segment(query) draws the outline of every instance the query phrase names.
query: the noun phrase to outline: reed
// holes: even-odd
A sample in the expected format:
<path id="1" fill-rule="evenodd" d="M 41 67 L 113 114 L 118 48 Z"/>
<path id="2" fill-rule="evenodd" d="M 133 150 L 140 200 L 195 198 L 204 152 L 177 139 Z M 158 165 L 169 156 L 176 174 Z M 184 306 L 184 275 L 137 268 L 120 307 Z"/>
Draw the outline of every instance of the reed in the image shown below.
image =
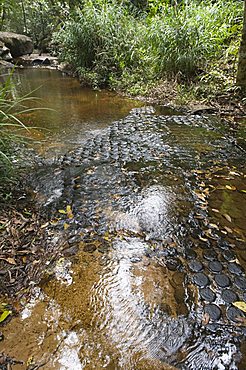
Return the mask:
<path id="1" fill-rule="evenodd" d="M 59 44 L 61 49 L 60 58 L 70 63 L 84 82 L 95 87 L 107 86 L 124 90 L 135 89 L 136 93 L 144 86 L 154 83 L 159 79 L 173 77 L 185 80 L 193 79 L 200 73 L 208 70 L 211 63 L 223 56 L 233 40 L 237 39 L 241 31 L 242 25 L 242 2 L 229 0 L 219 0 L 214 3 L 207 1 L 190 1 L 182 2 L 176 6 L 171 6 L 164 3 L 155 12 L 133 12 L 124 2 L 96 0 L 92 1 L 86 0 L 82 9 L 77 9 L 65 23 L 60 31 L 55 34 L 54 41 Z"/>

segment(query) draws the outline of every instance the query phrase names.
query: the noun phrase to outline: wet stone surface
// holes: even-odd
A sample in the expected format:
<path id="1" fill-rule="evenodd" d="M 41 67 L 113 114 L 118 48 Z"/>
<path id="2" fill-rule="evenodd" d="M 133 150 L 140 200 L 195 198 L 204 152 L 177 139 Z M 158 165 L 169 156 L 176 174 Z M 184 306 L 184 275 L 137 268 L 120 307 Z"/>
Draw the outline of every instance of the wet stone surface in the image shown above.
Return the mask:
<path id="1" fill-rule="evenodd" d="M 234 282 L 236 286 L 240 289 L 245 291 L 246 289 L 246 278 L 244 277 L 235 277 L 235 278 Z"/>
<path id="2" fill-rule="evenodd" d="M 209 318 L 214 321 L 218 321 L 220 319 L 221 315 L 221 311 L 219 307 L 217 305 L 213 304 L 208 304 L 210 305 L 206 305 L 204 309 L 204 312 L 209 315 Z"/>
<path id="3" fill-rule="evenodd" d="M 222 271 L 223 267 L 221 263 L 217 261 L 211 261 L 208 265 L 209 270 L 212 272 L 218 273 Z"/>
<path id="4" fill-rule="evenodd" d="M 208 277 L 203 273 L 198 273 L 194 275 L 193 280 L 195 284 L 199 287 L 203 287 L 201 288 L 208 286 L 210 282 Z"/>
<path id="5" fill-rule="evenodd" d="M 238 323 L 239 323 L 239 319 L 237 318 L 243 318 L 245 317 L 243 313 L 240 309 L 239 309 L 235 307 L 231 306 L 227 308 L 227 313 L 226 311 L 227 318 L 231 321 Z"/>
<path id="6" fill-rule="evenodd" d="M 216 296 L 216 294 L 209 288 L 202 288 L 204 289 L 200 289 L 200 295 L 202 299 L 209 302 L 213 302 L 215 300 Z"/>
<path id="7" fill-rule="evenodd" d="M 188 265 L 189 267 L 189 269 L 193 272 L 200 272 L 203 268 L 203 266 L 201 262 L 196 260 L 191 261 Z"/>
<path id="8" fill-rule="evenodd" d="M 237 301 L 238 301 L 238 297 L 236 293 L 229 289 L 226 289 L 222 291 L 221 298 L 227 303 L 231 303 Z"/>
<path id="9" fill-rule="evenodd" d="M 214 278 L 217 285 L 222 288 L 225 288 L 230 286 L 230 280 L 228 276 L 224 274 L 219 274 L 214 277 Z"/>
<path id="10" fill-rule="evenodd" d="M 92 137 L 81 146 L 61 158 L 59 165 L 61 172 L 57 192 L 59 196 L 48 203 L 48 210 L 53 218 L 57 217 L 57 210 L 64 210 L 54 228 L 64 235 L 72 230 L 81 236 L 83 249 L 87 256 L 95 259 L 100 258 L 101 269 L 98 280 L 91 289 L 91 300 L 100 311 L 92 314 L 94 327 L 100 327 L 104 336 L 116 346 L 121 360 L 125 369 L 139 369 L 133 361 L 137 353 L 146 353 L 151 357 L 184 369 L 196 370 L 213 369 L 236 369 L 234 356 L 239 350 L 239 337 L 244 334 L 240 327 L 233 336 L 229 325 L 235 325 L 237 315 L 244 317 L 232 304 L 246 289 L 246 281 L 244 267 L 237 261 L 236 247 L 232 252 L 228 212 L 225 207 L 232 208 L 225 186 L 223 197 L 223 206 L 220 210 L 209 205 L 209 190 L 216 187 L 205 184 L 210 180 L 213 167 L 216 180 L 221 168 L 227 170 L 238 158 L 244 164 L 244 157 L 239 149 L 231 144 L 214 123 L 205 117 L 191 116 L 167 116 L 155 115 L 152 108 L 133 110 L 125 119 L 115 122 L 108 128 Z M 213 325 L 213 330 L 207 330 L 205 338 L 203 324 L 207 319 L 207 325 Z M 208 212 L 219 219 L 209 219 Z M 237 243 L 238 234 L 233 238 L 233 243 Z M 71 212 L 67 211 L 67 205 L 71 205 Z M 151 293 L 157 300 L 153 304 Z"/>

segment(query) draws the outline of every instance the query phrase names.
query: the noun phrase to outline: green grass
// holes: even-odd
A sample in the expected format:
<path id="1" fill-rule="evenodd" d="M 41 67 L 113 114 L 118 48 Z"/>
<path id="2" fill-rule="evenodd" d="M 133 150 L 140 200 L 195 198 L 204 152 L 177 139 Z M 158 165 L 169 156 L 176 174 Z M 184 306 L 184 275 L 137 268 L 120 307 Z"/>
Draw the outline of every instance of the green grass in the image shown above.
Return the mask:
<path id="1" fill-rule="evenodd" d="M 13 78 L 14 69 L 11 73 L 1 77 L 2 83 L 0 87 L 0 178 L 1 184 L 7 182 L 13 178 L 14 171 L 13 170 L 13 160 L 17 147 L 21 143 L 26 143 L 28 139 L 28 135 L 26 135 L 30 129 L 26 126 L 25 126 L 21 120 L 21 115 L 38 108 L 27 108 L 26 103 L 30 100 L 36 99 L 30 96 L 30 94 L 19 97 L 16 91 Z"/>
<path id="2" fill-rule="evenodd" d="M 147 13 L 143 12 L 137 14 L 115 1 L 109 2 L 97 0 L 93 2 L 86 0 L 82 10 L 77 10 L 65 23 L 62 28 L 54 37 L 56 43 L 60 45 L 60 59 L 71 64 L 80 77 L 83 83 L 96 87 L 107 87 L 124 90 L 136 94 L 146 92 L 157 80 L 165 78 L 174 78 L 187 82 L 195 79 L 199 76 L 209 74 L 213 63 L 219 59 L 226 56 L 233 40 L 239 40 L 242 27 L 242 2 L 229 0 L 219 0 L 213 4 L 207 1 L 188 1 L 176 7 L 164 5 L 156 12 Z M 237 52 L 237 47 L 234 51 L 234 59 Z"/>

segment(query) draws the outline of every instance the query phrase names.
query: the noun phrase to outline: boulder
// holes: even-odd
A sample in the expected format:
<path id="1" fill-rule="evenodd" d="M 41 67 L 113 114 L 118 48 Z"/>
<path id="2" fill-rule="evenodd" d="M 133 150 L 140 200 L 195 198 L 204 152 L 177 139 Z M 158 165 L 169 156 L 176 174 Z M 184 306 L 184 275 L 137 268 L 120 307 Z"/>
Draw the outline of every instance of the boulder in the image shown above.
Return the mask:
<path id="1" fill-rule="evenodd" d="M 1 40 L 0 43 L 0 59 L 7 61 L 8 61 L 12 60 L 12 56 L 10 52 L 10 49 L 6 47 L 4 43 Z"/>
<path id="2" fill-rule="evenodd" d="M 14 58 L 18 57 L 22 55 L 31 54 L 33 51 L 33 44 L 32 39 L 24 35 L 17 34 L 9 32 L 0 32 L 0 41 L 5 44 L 5 46 L 9 49 L 12 56 Z"/>
<path id="3" fill-rule="evenodd" d="M 3 60 L 0 60 L 0 74 L 2 73 L 7 69 L 13 69 L 15 67 L 14 64 L 11 63 Z"/>

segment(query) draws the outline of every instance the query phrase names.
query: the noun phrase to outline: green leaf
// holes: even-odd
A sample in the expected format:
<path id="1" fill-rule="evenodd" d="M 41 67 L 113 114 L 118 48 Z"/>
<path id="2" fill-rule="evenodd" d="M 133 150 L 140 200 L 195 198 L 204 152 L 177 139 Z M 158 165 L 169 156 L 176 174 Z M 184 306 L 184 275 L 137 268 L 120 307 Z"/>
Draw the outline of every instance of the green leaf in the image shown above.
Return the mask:
<path id="1" fill-rule="evenodd" d="M 0 323 L 4 321 L 11 313 L 12 315 L 12 311 L 7 310 L 3 311 L 3 312 L 0 317 Z"/>

